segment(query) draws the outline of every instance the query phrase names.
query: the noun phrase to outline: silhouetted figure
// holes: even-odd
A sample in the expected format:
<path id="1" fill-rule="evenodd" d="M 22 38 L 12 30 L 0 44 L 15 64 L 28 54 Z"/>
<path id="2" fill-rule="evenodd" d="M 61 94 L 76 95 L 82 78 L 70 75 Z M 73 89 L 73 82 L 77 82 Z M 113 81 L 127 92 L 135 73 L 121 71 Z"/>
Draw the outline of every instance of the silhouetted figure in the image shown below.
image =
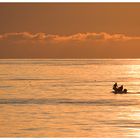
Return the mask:
<path id="1" fill-rule="evenodd" d="M 124 91 L 123 90 L 123 85 L 120 86 L 120 88 L 119 86 L 117 90 L 120 92 Z"/>
<path id="2" fill-rule="evenodd" d="M 118 87 L 117 83 L 116 82 L 113 86 L 113 90 L 117 91 Z"/>
<path id="3" fill-rule="evenodd" d="M 116 94 L 120 94 L 127 93 L 127 89 L 123 89 L 123 85 L 122 84 L 119 88 L 116 82 L 113 86 L 114 93 Z"/>
<path id="4" fill-rule="evenodd" d="M 124 89 L 124 93 L 127 93 L 127 89 Z"/>

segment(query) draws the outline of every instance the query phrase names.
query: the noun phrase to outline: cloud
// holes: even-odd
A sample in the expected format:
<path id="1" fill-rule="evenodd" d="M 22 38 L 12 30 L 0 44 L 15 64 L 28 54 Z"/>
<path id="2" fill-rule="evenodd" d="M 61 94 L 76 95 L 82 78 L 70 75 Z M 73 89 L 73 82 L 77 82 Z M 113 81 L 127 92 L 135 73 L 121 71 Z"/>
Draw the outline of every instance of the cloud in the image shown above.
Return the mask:
<path id="1" fill-rule="evenodd" d="M 7 41 L 15 42 L 20 41 L 31 41 L 33 43 L 34 41 L 34 43 L 39 41 L 40 42 L 44 42 L 59 43 L 72 42 L 70 41 L 79 42 L 83 42 L 94 41 L 92 42 L 101 41 L 107 41 L 105 42 L 112 41 L 123 41 L 136 40 L 140 40 L 140 36 L 128 36 L 124 34 L 110 34 L 105 32 L 97 33 L 93 32 L 89 33 L 79 33 L 71 35 L 64 35 L 66 36 L 57 35 L 47 34 L 42 32 L 36 33 L 24 32 L 20 32 L 18 33 L 9 33 L 1 34 L 0 37 L 0 41 L 6 40 Z"/>
<path id="2" fill-rule="evenodd" d="M 78 33 L 71 35 L 67 35 L 49 34 L 41 32 L 36 33 L 24 32 L 16 32 L 14 33 L 5 33 L 0 35 L 0 58 L 54 58 L 122 58 L 126 57 L 129 58 L 133 57 L 134 58 L 139 57 L 140 43 L 140 36 L 130 36 L 123 34 L 110 34 L 105 32 L 95 33 L 97 32 L 85 33 Z"/>
<path id="3" fill-rule="evenodd" d="M 7 33 L 0 35 L 0 39 L 3 40 L 13 40 L 17 39 L 26 40 L 30 40 L 34 39 L 41 40 L 46 38 L 46 37 L 45 33 L 37 33 L 35 34 L 27 32 L 20 32 L 18 33 Z"/>
<path id="4" fill-rule="evenodd" d="M 65 42 L 69 41 L 67 42 L 72 41 L 121 41 L 136 40 L 140 40 L 140 37 L 128 36 L 124 34 L 111 34 L 104 32 L 98 33 L 92 32 L 94 33 L 79 33 L 71 35 L 64 36 L 56 35 L 46 35 L 44 39 L 56 42 Z"/>

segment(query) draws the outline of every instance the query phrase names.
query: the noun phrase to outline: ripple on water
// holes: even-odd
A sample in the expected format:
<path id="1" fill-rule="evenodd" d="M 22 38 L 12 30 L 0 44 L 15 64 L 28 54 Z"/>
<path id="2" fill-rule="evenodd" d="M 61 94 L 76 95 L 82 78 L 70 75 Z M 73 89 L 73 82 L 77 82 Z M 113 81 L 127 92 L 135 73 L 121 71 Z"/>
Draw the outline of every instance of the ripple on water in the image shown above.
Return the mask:
<path id="1" fill-rule="evenodd" d="M 8 104 L 17 105 L 15 104 L 28 105 L 38 104 L 42 105 L 40 104 L 53 105 L 55 104 L 59 105 L 63 104 L 72 105 L 88 105 L 105 106 L 121 106 L 138 105 L 137 101 L 135 100 L 136 101 L 130 100 L 120 100 L 110 99 L 106 99 L 90 100 L 84 100 L 68 99 L 43 99 L 45 98 L 41 99 L 15 99 L 11 98 L 13 99 L 0 99 L 0 104 Z"/>

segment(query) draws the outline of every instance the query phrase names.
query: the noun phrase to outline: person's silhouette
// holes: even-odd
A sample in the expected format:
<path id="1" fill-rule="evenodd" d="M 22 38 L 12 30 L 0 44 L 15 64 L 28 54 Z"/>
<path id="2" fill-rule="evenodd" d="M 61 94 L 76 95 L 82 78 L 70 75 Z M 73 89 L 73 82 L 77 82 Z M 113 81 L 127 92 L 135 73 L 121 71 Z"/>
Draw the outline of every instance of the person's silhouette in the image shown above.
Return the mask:
<path id="1" fill-rule="evenodd" d="M 123 91 L 123 85 L 121 85 L 118 89 L 118 91 Z"/>
<path id="2" fill-rule="evenodd" d="M 117 91 L 118 87 L 117 83 L 116 82 L 113 86 L 113 90 Z"/>

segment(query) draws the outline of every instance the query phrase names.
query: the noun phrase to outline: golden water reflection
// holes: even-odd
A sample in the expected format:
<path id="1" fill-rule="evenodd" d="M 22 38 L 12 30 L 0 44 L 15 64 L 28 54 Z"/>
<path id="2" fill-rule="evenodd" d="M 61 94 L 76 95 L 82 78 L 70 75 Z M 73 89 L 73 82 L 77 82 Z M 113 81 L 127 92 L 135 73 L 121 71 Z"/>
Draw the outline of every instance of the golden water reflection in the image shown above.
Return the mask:
<path id="1" fill-rule="evenodd" d="M 25 63 L 25 60 L 17 60 L 22 61 L 23 65 L 19 62 L 13 62 L 16 60 L 10 60 L 15 64 L 10 64 L 8 60 L 2 60 L 7 62 L 4 64 L 0 65 L 0 117 L 0 137 L 140 137 L 140 116 L 139 118 L 140 112 L 140 66 L 124 65 L 118 65 L 120 61 L 116 60 L 76 60 L 78 61 L 70 60 L 42 60 L 37 60 L 41 63 L 34 61 L 30 60 L 30 64 Z M 128 90 L 128 94 L 122 95 L 116 95 L 112 93 L 112 85 L 114 81 L 124 85 Z M 129 65 L 129 59 L 127 63 Z"/>

